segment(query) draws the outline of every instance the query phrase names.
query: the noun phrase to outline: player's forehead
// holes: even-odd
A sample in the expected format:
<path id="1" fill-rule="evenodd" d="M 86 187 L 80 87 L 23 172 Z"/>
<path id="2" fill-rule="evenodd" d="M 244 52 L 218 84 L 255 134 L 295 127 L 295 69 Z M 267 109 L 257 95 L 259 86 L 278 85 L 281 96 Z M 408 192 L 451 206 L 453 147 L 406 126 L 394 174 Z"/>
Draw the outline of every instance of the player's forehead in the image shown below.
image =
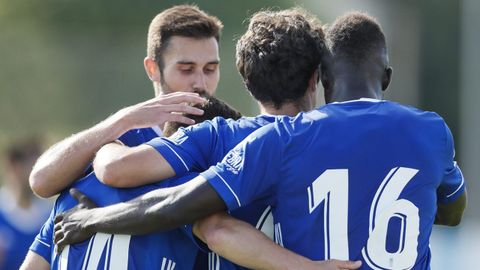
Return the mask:
<path id="1" fill-rule="evenodd" d="M 169 39 L 168 45 L 164 53 L 163 58 L 165 66 L 174 65 L 180 63 L 191 63 L 202 66 L 211 63 L 219 63 L 219 49 L 217 40 L 213 37 L 207 38 L 197 38 L 178 36 L 174 36 Z"/>

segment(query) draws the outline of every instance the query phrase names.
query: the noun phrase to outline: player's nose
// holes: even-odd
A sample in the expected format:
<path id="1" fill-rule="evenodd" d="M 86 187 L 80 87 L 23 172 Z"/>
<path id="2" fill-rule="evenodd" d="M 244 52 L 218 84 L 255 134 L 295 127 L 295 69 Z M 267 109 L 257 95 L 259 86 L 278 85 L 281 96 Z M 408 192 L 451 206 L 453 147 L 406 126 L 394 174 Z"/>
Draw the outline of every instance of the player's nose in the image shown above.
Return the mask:
<path id="1" fill-rule="evenodd" d="M 194 92 L 201 93 L 206 92 L 207 85 L 206 84 L 206 78 L 204 74 L 197 74 L 194 79 L 192 86 Z"/>

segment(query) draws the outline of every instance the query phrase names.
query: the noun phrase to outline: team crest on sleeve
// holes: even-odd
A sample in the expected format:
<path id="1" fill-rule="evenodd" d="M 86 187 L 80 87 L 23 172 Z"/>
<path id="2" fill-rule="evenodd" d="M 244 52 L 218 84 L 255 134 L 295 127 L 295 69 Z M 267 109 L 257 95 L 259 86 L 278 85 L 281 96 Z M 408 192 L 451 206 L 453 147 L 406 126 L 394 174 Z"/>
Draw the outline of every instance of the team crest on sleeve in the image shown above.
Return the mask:
<path id="1" fill-rule="evenodd" d="M 182 144 L 188 137 L 182 129 L 179 129 L 178 131 L 171 135 L 168 139 L 169 140 L 175 144 L 178 145 Z"/>
<path id="2" fill-rule="evenodd" d="M 224 164 L 226 165 L 227 170 L 237 175 L 242 168 L 244 155 L 243 149 L 236 148 L 231 151 L 227 155 L 224 160 Z"/>

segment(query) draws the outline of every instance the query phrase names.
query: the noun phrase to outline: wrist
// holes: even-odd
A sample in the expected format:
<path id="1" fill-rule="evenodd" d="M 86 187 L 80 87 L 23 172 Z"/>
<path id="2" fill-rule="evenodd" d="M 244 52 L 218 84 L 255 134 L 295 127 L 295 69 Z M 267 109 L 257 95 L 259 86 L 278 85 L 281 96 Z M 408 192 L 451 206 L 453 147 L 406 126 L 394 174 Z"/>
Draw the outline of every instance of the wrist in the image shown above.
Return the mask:
<path id="1" fill-rule="evenodd" d="M 113 141 L 117 139 L 122 135 L 132 128 L 129 124 L 126 118 L 122 112 L 123 111 L 118 111 L 118 112 L 112 115 L 100 123 L 98 126 L 106 136 L 108 136 L 109 141 Z"/>
<path id="2" fill-rule="evenodd" d="M 90 235 L 91 235 L 97 232 L 98 231 L 97 224 L 97 215 L 96 217 L 97 211 L 94 209 L 89 209 L 89 217 L 84 223 L 82 227 L 83 231 Z"/>

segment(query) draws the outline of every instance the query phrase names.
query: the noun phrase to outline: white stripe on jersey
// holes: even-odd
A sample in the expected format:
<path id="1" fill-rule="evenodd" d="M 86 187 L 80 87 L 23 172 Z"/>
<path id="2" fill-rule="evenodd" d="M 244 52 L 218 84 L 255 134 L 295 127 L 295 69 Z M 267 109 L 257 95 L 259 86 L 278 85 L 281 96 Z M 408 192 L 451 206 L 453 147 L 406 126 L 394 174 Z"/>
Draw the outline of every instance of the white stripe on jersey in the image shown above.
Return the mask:
<path id="1" fill-rule="evenodd" d="M 172 148 L 167 144 L 165 144 L 177 157 L 182 163 L 188 172 L 189 170 L 188 166 L 187 166 L 185 161 L 181 158 L 179 154 L 175 152 L 173 148 Z"/>
<path id="2" fill-rule="evenodd" d="M 41 240 L 37 237 L 35 240 L 44 245 L 50 248 L 51 246 L 51 245 Z"/>
<path id="3" fill-rule="evenodd" d="M 221 179 L 230 191 L 234 196 L 236 200 L 239 207 L 241 207 L 242 206 L 238 197 L 230 186 L 225 180 L 222 176 L 221 176 L 214 170 L 213 172 Z"/>
<path id="4" fill-rule="evenodd" d="M 109 260 L 109 268 L 113 270 L 122 269 L 128 269 L 129 249 L 131 235 L 113 235 L 112 248 L 111 247 L 112 252 Z"/>
<path id="5" fill-rule="evenodd" d="M 272 212 L 271 210 L 271 206 L 268 206 L 264 211 L 261 216 L 257 223 L 256 228 L 264 233 L 268 237 L 273 240 L 275 235 L 274 230 L 274 225 Z"/>
<path id="6" fill-rule="evenodd" d="M 208 269 L 211 270 L 220 270 L 220 259 L 218 254 L 211 252 L 209 252 L 208 255 Z"/>
<path id="7" fill-rule="evenodd" d="M 174 270 L 174 269 L 176 265 L 177 264 L 173 261 L 164 257 L 162 260 L 162 263 L 161 270 Z"/>
<path id="8" fill-rule="evenodd" d="M 455 191 L 450 194 L 446 196 L 448 198 L 452 196 L 459 191 L 464 184 L 464 178 L 463 174 L 459 168 L 460 172 L 460 173 L 462 180 L 459 186 Z M 457 168 L 457 163 L 458 162 L 454 161 L 455 168 Z"/>
<path id="9" fill-rule="evenodd" d="M 283 247 L 284 246 L 283 244 L 283 240 L 281 228 L 281 224 L 279 223 L 277 223 L 273 226 L 275 226 L 275 242 L 281 246 Z"/>
<path id="10" fill-rule="evenodd" d="M 59 262 L 58 265 L 58 269 L 61 270 L 67 270 L 68 265 L 69 247 L 71 246 L 67 245 L 63 250 L 60 256 Z"/>

